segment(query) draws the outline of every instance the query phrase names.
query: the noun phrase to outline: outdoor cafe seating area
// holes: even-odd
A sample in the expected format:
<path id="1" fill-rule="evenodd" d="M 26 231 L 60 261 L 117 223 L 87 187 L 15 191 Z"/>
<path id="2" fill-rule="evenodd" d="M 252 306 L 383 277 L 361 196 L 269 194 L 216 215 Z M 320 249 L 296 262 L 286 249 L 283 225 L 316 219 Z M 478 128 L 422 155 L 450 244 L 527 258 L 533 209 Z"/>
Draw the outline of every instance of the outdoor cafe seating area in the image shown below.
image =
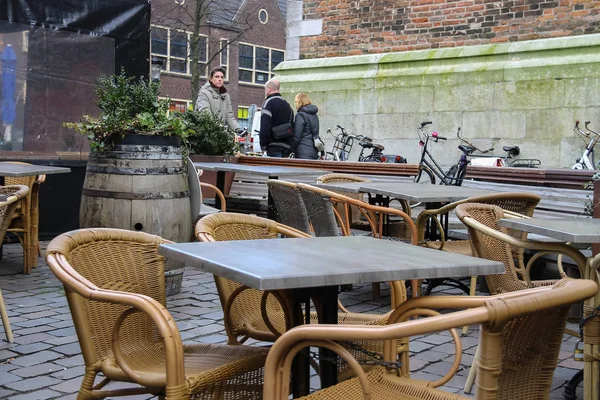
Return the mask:
<path id="1" fill-rule="evenodd" d="M 587 400 L 600 398 L 600 332 L 598 276 L 600 257 L 587 257 L 580 246 L 600 242 L 600 223 L 594 219 L 541 219 L 533 216 L 541 197 L 527 192 L 504 193 L 467 187 L 427 185 L 403 182 L 371 182 L 363 177 L 302 168 L 253 166 L 219 163 L 193 163 L 200 173 L 189 174 L 194 238 L 179 244 L 149 233 L 107 228 L 90 228 L 63 233 L 41 247 L 35 229 L 35 185 L 44 174 L 69 172 L 60 169 L 30 170 L 30 185 L 8 180 L 17 172 L 0 170 L 5 178 L 0 205 L 2 236 L 11 230 L 11 222 L 28 214 L 22 232 L 23 275 L 0 275 L 5 342 L 0 343 L 5 379 L 0 377 L 0 396 L 44 395 L 48 398 L 144 398 L 285 399 L 290 398 L 343 399 L 534 399 L 561 398 L 568 392 Z M 268 211 L 266 217 L 227 211 L 223 172 L 248 171 L 268 177 Z M 180 293 L 167 297 L 165 271 L 185 265 Z M 461 223 L 469 237 L 458 240 L 450 236 L 450 224 Z M 217 193 L 213 209 L 202 201 L 201 186 Z M 544 268 L 543 256 L 560 253 L 555 271 Z M 6 244 L 4 262 L 15 262 L 19 250 Z M 217 171 L 216 186 L 204 182 L 201 171 Z M 581 361 L 572 360 L 576 345 L 581 351 Z M 311 184 L 297 177 L 319 175 Z M 577 276 L 562 266 L 568 261 Z M 574 318 L 572 314 L 580 308 L 583 314 Z M 19 349 L 30 345 L 29 353 Z"/>

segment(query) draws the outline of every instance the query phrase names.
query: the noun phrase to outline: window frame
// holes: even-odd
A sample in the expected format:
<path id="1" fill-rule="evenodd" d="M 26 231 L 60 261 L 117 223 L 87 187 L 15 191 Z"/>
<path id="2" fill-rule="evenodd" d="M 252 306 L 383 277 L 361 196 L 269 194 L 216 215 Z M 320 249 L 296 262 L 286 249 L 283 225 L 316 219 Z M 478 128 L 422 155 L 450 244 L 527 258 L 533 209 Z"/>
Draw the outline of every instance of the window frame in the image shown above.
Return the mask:
<path id="1" fill-rule="evenodd" d="M 230 53 L 230 46 L 229 39 L 224 38 L 220 38 L 219 43 L 220 52 L 221 51 L 219 55 L 219 63 L 220 67 L 224 67 L 225 71 L 225 74 L 224 81 L 229 82 L 230 74 L 229 75 Z M 226 63 L 223 63 L 223 54 L 224 54 L 222 50 L 224 46 L 223 47 L 224 43 L 226 47 L 226 57 L 227 55 Z"/>
<path id="2" fill-rule="evenodd" d="M 273 51 L 275 51 L 283 53 L 283 58 L 282 63 L 285 59 L 286 51 L 282 49 L 268 47 L 266 46 L 256 45 L 244 42 L 239 42 L 238 45 L 238 83 L 241 85 L 248 85 L 255 86 L 264 87 L 266 81 L 263 83 L 256 83 L 256 77 L 257 73 L 262 74 L 267 74 L 268 78 L 267 80 L 272 78 L 274 76 L 274 72 L 272 66 L 272 57 Z M 257 48 L 264 49 L 268 50 L 268 70 L 256 70 L 256 58 Z M 248 46 L 252 48 L 252 69 L 244 67 L 242 67 L 242 63 L 240 62 L 241 52 L 239 49 L 240 45 Z M 252 76 L 252 82 L 246 81 L 240 79 L 239 74 L 242 71 L 251 72 Z"/>
<path id="3" fill-rule="evenodd" d="M 182 29 L 171 28 L 165 26 L 152 24 L 151 27 L 150 39 L 151 53 L 151 57 L 157 57 L 166 61 L 161 69 L 161 73 L 170 74 L 180 76 L 191 77 L 191 49 L 190 45 L 191 37 L 193 33 Z M 187 53 L 185 58 L 175 56 L 171 56 L 171 39 L 172 35 L 171 32 L 185 33 L 186 39 L 186 51 Z M 152 29 L 159 29 L 167 31 L 167 37 L 166 42 L 167 54 L 154 53 L 152 50 Z M 199 36 L 205 39 L 205 60 L 199 60 L 199 63 L 204 65 L 203 71 L 201 67 L 200 76 L 202 78 L 207 78 L 207 63 L 209 47 L 209 38 L 207 35 L 201 34 Z M 173 71 L 171 69 L 171 59 L 180 61 L 185 60 L 187 72 Z"/>

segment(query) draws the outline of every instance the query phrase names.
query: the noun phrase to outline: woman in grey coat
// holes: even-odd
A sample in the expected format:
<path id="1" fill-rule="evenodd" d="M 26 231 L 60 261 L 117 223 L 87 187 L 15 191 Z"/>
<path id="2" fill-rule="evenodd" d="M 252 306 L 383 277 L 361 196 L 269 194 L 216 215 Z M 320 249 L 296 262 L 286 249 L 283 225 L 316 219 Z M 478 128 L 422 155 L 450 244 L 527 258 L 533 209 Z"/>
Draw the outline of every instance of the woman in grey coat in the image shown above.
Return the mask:
<path id="1" fill-rule="evenodd" d="M 232 129 L 237 131 L 241 130 L 234 116 L 232 109 L 230 97 L 224 85 L 224 77 L 225 73 L 222 68 L 218 67 L 211 70 L 209 80 L 200 90 L 196 104 L 196 111 L 208 110 L 218 117 Z"/>
<path id="2" fill-rule="evenodd" d="M 297 114 L 295 119 L 294 130 L 295 144 L 296 146 L 294 150 L 295 158 L 304 159 L 319 159 L 318 149 L 315 146 L 315 139 L 319 137 L 319 119 L 317 115 L 318 111 L 318 107 L 312 103 L 307 93 L 298 93 L 295 97 L 295 106 L 297 110 Z"/>

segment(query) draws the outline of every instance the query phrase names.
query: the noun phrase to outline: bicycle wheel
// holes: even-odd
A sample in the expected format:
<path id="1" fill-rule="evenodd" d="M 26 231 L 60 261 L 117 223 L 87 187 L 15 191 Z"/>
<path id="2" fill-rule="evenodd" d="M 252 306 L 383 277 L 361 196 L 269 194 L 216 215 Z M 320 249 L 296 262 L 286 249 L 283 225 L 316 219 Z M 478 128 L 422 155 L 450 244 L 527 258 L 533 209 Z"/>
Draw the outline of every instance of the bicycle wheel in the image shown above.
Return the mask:
<path id="1" fill-rule="evenodd" d="M 435 177 L 432 171 L 427 167 L 421 167 L 423 166 L 419 167 L 419 171 L 414 181 L 415 183 L 430 184 L 435 184 Z"/>
<path id="2" fill-rule="evenodd" d="M 466 173 L 466 168 L 461 171 L 458 170 L 458 166 L 454 165 L 446 172 L 446 176 L 451 178 L 451 185 L 457 186 L 461 186 L 465 175 Z"/>

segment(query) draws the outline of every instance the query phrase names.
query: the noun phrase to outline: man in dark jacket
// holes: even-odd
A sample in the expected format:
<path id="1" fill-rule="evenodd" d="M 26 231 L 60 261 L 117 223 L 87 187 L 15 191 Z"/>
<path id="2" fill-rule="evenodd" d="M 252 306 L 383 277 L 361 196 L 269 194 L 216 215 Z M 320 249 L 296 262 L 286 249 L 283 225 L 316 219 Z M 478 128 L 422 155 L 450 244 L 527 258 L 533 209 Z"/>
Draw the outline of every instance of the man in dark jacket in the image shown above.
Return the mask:
<path id="1" fill-rule="evenodd" d="M 293 134 L 284 139 L 276 140 L 273 136 L 272 128 L 283 124 L 290 123 L 293 125 L 293 110 L 287 101 L 280 95 L 279 91 L 280 85 L 278 79 L 272 78 L 265 85 L 265 101 L 262 106 L 261 111 L 260 144 L 263 151 L 266 151 L 268 156 L 273 157 L 288 157 L 291 153 L 291 147 L 294 140 Z"/>

